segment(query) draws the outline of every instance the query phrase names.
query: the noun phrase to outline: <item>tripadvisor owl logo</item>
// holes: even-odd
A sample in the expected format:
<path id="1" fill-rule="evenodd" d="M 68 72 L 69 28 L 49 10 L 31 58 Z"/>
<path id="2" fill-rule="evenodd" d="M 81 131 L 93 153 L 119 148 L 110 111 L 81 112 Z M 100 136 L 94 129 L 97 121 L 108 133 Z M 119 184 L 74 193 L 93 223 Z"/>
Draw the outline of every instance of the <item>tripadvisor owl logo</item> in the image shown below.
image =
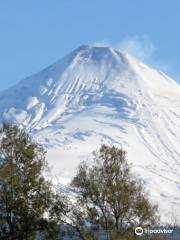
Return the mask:
<path id="1" fill-rule="evenodd" d="M 141 227 L 136 227 L 135 230 L 135 234 L 139 236 L 141 236 L 143 233 L 143 228 Z"/>

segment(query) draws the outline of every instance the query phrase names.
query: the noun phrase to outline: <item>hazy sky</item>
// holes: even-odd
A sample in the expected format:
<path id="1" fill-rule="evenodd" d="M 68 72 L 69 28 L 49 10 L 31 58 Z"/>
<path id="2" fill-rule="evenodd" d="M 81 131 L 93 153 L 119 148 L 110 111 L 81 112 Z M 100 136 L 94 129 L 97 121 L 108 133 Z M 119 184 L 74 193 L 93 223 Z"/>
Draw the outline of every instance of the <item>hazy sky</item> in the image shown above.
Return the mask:
<path id="1" fill-rule="evenodd" d="M 20 80 L 38 71 L 52 63 L 82 44 L 109 45 L 122 49 L 126 49 L 149 64 L 155 66 L 180 81 L 180 0 L 73 0 L 32 0 L 28 1 L 22 0 L 6 0 L 0 2 L 0 91 L 14 84 Z"/>

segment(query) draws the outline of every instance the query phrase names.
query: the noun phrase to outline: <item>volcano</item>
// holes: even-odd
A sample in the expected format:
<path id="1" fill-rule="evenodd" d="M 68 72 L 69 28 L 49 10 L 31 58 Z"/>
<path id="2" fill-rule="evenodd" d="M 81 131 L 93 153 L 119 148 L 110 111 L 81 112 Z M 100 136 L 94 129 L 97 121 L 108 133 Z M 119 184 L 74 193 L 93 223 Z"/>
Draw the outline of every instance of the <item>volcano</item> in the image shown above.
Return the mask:
<path id="1" fill-rule="evenodd" d="M 154 203 L 158 203 L 163 219 L 168 220 L 170 215 L 180 212 L 180 85 L 161 71 L 154 69 L 127 53 L 121 52 L 114 48 L 102 47 L 81 46 L 60 60 L 36 74 L 25 79 L 14 86 L 0 93 L 0 109 L 1 121 L 7 121 L 26 128 L 36 141 L 44 145 L 47 151 L 47 159 L 51 167 L 51 176 L 65 185 L 69 182 L 73 175 L 79 162 L 88 158 L 92 152 L 100 147 L 103 143 L 122 147 L 127 151 L 128 159 L 133 165 L 133 173 L 143 181 L 149 191 L 150 197 Z"/>

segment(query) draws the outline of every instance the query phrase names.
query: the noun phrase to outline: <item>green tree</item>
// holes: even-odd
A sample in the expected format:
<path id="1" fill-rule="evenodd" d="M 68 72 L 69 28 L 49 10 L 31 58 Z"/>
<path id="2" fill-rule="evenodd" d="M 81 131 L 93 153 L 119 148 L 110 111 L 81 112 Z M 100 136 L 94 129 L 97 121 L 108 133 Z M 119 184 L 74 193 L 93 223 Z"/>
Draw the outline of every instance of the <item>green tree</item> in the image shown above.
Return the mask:
<path id="1" fill-rule="evenodd" d="M 37 232 L 44 232 L 42 233 L 48 237 L 45 239 L 54 239 L 53 236 L 58 230 L 57 224 L 62 222 L 65 215 L 68 210 L 66 198 L 57 193 L 52 187 L 49 181 L 44 178 L 42 174 L 46 167 L 45 152 L 42 146 L 33 141 L 29 134 L 15 126 L 4 123 L 0 131 L 0 239 L 15 240 L 33 240 L 36 238 Z M 50 229 L 53 229 L 53 233 L 48 236 Z"/>
<path id="2" fill-rule="evenodd" d="M 133 240 L 133 233 L 136 226 L 146 227 L 150 225 L 153 226 L 157 220 L 156 211 L 157 213 L 157 207 L 152 205 L 149 200 L 146 192 L 141 182 L 133 177 L 130 170 L 131 168 L 127 161 L 127 155 L 125 151 L 114 146 L 110 146 L 102 145 L 100 149 L 94 153 L 94 162 L 89 167 L 86 162 L 82 162 L 79 166 L 76 175 L 73 180 L 71 185 L 77 193 L 77 201 L 81 207 L 83 214 L 85 215 L 84 222 L 90 222 L 92 226 L 100 226 L 101 229 L 106 231 L 107 239 L 119 239 L 120 236 L 130 236 Z M 84 231 L 84 228 L 80 229 Z"/>

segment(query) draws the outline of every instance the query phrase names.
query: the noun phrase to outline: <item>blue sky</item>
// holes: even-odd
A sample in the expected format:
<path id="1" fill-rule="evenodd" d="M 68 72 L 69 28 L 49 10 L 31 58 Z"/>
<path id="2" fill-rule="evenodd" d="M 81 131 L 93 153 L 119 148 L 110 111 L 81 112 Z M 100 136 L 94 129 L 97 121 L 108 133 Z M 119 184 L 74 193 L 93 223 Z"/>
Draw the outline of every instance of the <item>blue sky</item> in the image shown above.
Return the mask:
<path id="1" fill-rule="evenodd" d="M 83 44 L 110 45 L 118 48 L 125 48 L 138 57 L 147 63 L 161 69 L 180 82 L 180 29 L 179 25 L 180 21 L 180 0 L 153 0 L 149 1 L 141 0 L 33 0 L 29 1 L 19 0 L 14 1 L 10 0 L 0 2 L 0 90 L 7 88 L 22 79 L 34 73 L 51 64 L 80 45 Z"/>

